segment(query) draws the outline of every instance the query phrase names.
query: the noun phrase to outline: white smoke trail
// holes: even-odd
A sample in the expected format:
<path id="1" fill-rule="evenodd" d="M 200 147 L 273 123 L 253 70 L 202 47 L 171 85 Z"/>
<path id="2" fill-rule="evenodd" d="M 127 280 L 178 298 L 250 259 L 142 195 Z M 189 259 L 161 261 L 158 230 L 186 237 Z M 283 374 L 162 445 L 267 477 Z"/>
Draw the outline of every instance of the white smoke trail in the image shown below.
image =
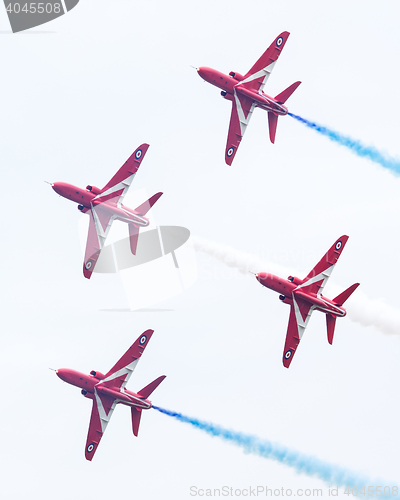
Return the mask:
<path id="1" fill-rule="evenodd" d="M 346 303 L 347 316 L 353 321 L 365 326 L 374 326 L 383 333 L 391 335 L 400 335 L 400 310 L 389 305 L 380 300 L 373 300 L 369 298 L 362 292 L 358 290 Z M 253 255 L 241 252 L 229 246 L 223 245 L 194 236 L 192 239 L 196 250 L 204 253 L 212 257 L 218 261 L 245 274 L 249 272 L 268 272 L 282 276 L 297 275 L 302 274 L 292 270 L 289 271 L 283 267 L 273 263 L 264 261 Z M 344 289 L 330 283 L 330 288 L 334 291 L 335 295 L 339 294 Z"/>

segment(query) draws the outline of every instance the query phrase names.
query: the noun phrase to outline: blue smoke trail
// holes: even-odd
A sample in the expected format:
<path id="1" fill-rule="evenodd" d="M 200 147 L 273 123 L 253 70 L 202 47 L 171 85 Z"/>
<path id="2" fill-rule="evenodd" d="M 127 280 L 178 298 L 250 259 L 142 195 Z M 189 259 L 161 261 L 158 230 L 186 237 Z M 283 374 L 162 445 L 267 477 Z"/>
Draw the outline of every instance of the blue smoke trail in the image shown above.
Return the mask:
<path id="1" fill-rule="evenodd" d="M 250 453 L 274 460 L 293 468 L 296 472 L 319 478 L 331 485 L 340 486 L 356 487 L 360 491 L 364 487 L 371 485 L 385 484 L 387 485 L 391 483 L 374 480 L 376 481 L 372 481 L 366 477 L 336 465 L 325 462 L 315 457 L 297 452 L 277 443 L 272 442 L 268 440 L 222 428 L 218 425 L 188 417 L 176 412 L 170 411 L 153 405 L 152 407 L 162 413 L 172 417 L 182 422 L 187 423 L 213 436 L 221 438 L 243 448 L 245 452 Z M 396 485 L 390 485 L 390 491 L 399 491 Z M 392 495 L 385 496 L 384 499 L 392 498 Z"/>
<path id="2" fill-rule="evenodd" d="M 392 158 L 382 153 L 372 146 L 366 146 L 359 141 L 353 139 L 338 132 L 331 130 L 326 127 L 322 126 L 289 112 L 288 115 L 289 115 L 310 128 L 326 136 L 331 140 L 340 144 L 346 147 L 359 156 L 367 158 L 377 163 L 395 173 L 400 175 L 400 159 Z"/>

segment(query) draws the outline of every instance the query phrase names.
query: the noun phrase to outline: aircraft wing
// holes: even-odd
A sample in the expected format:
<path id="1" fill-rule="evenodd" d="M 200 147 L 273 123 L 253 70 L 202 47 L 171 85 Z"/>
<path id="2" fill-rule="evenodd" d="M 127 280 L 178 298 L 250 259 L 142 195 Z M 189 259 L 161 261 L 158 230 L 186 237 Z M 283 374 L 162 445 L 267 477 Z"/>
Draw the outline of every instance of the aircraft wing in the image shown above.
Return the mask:
<path id="1" fill-rule="evenodd" d="M 283 360 L 283 365 L 288 369 L 305 330 L 307 326 L 312 313 L 315 307 L 309 303 L 292 295 L 293 299 L 293 303 L 291 305 L 289 320 L 284 349 Z"/>
<path id="2" fill-rule="evenodd" d="M 139 337 L 134 343 L 106 375 L 102 381 L 102 385 L 123 390 L 125 387 L 138 362 L 154 331 L 152 330 L 147 330 L 139 336 Z"/>
<path id="3" fill-rule="evenodd" d="M 103 201 L 115 199 L 117 203 L 122 203 L 123 199 L 131 184 L 149 147 L 149 144 L 143 144 L 138 147 L 125 163 L 104 187 L 94 200 Z"/>
<path id="4" fill-rule="evenodd" d="M 108 396 L 103 395 L 99 395 L 95 388 L 95 392 L 93 400 L 92 410 L 88 433 L 85 451 L 85 456 L 87 460 L 91 461 L 95 453 L 108 424 L 116 405 L 116 400 Z"/>
<path id="5" fill-rule="evenodd" d="M 225 160 L 228 165 L 231 165 L 235 156 L 240 143 L 252 115 L 255 105 L 254 100 L 239 94 L 234 89 L 234 99 L 232 102 L 232 109 L 225 155 Z"/>
<path id="6" fill-rule="evenodd" d="M 325 285 L 331 274 L 338 260 L 349 237 L 344 235 L 339 238 L 311 271 L 304 280 L 302 284 L 296 288 L 309 293 L 314 293 L 318 295 L 321 295 Z"/>
<path id="7" fill-rule="evenodd" d="M 239 86 L 245 86 L 246 88 L 254 90 L 261 93 L 274 67 L 276 62 L 279 57 L 288 38 L 290 33 L 285 31 L 277 37 L 244 77 L 244 79 L 240 82 Z"/>
<path id="8" fill-rule="evenodd" d="M 115 217 L 103 208 L 101 204 L 97 205 L 92 205 L 92 209 L 88 211 L 90 218 L 88 234 L 83 267 L 83 273 L 86 278 L 90 279 L 105 242 L 113 221 Z"/>

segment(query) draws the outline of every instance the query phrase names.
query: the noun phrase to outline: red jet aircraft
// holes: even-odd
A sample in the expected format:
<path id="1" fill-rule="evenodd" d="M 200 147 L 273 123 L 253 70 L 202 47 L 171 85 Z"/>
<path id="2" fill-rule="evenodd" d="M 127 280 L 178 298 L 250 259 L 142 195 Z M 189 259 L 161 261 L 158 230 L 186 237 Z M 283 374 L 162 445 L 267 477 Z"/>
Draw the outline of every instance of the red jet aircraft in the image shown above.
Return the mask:
<path id="1" fill-rule="evenodd" d="M 258 107 L 268 112 L 268 116 L 270 140 L 274 143 L 278 119 L 279 115 L 287 115 L 288 109 L 283 105 L 301 83 L 300 80 L 294 83 L 281 93 L 274 97 L 269 96 L 262 91 L 289 36 L 289 32 L 285 31 L 279 35 L 249 71 L 243 76 L 236 72 L 230 72 L 229 76 L 208 67 L 201 67 L 197 69 L 199 75 L 206 81 L 222 89 L 221 94 L 224 98 L 232 101 L 232 109 L 227 142 L 225 156 L 226 164 L 231 165 L 245 131 L 252 115 L 254 108 Z"/>
<path id="2" fill-rule="evenodd" d="M 132 182 L 149 147 L 149 144 L 141 144 L 108 183 L 102 189 L 88 185 L 85 190 L 63 182 L 54 182 L 52 187 L 59 195 L 78 203 L 78 209 L 84 213 L 88 213 L 90 217 L 89 229 L 83 269 L 84 276 L 90 280 L 91 276 L 112 224 L 115 219 L 128 223 L 131 251 L 135 255 L 140 227 L 145 227 L 149 225 L 149 220 L 144 216 L 157 201 L 163 193 L 157 193 L 134 210 L 125 207 L 122 202 Z"/>
<path id="3" fill-rule="evenodd" d="M 342 306 L 359 285 L 359 283 L 354 284 L 332 300 L 325 298 L 322 294 L 325 285 L 349 237 L 344 235 L 337 240 L 319 262 L 303 280 L 296 277 L 289 276 L 287 280 L 278 277 L 264 272 L 256 274 L 256 278 L 262 285 L 280 293 L 279 299 L 291 306 L 283 357 L 283 365 L 288 368 L 303 335 L 313 311 L 317 310 L 326 314 L 328 343 L 332 344 L 333 340 L 336 318 L 346 316 L 346 311 Z"/>
<path id="4" fill-rule="evenodd" d="M 153 333 L 153 330 L 147 330 L 139 337 L 109 372 L 104 375 L 97 371 L 91 371 L 89 375 L 65 368 L 57 370 L 56 374 L 64 381 L 82 389 L 81 394 L 93 401 L 92 410 L 87 439 L 85 453 L 86 460 L 91 461 L 95 453 L 108 424 L 116 405 L 120 403 L 131 407 L 133 433 L 137 437 L 142 410 L 152 408 L 152 403 L 147 399 L 151 394 L 165 378 L 165 376 L 159 377 L 137 393 L 130 392 L 125 387 Z"/>

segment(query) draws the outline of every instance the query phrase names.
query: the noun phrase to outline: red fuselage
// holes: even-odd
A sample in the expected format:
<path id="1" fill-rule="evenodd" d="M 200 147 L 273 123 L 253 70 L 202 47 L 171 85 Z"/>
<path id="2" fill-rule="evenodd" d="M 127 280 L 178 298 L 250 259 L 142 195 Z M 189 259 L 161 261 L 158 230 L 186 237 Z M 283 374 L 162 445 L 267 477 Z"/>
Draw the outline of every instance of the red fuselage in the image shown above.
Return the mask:
<path id="1" fill-rule="evenodd" d="M 280 299 L 284 302 L 289 304 L 293 302 L 292 295 L 309 303 L 315 306 L 315 309 L 335 316 L 342 317 L 346 315 L 346 310 L 342 307 L 340 307 L 324 296 L 305 292 L 301 288 L 297 288 L 302 284 L 302 280 L 293 277 L 293 281 L 287 279 L 283 279 L 272 274 L 262 272 L 255 275 L 257 280 L 264 286 L 280 294 Z"/>
<path id="2" fill-rule="evenodd" d="M 86 397 L 93 399 L 95 398 L 95 392 L 114 398 L 119 403 L 129 406 L 133 406 L 142 409 L 149 409 L 152 407 L 152 403 L 148 400 L 141 397 L 137 394 L 126 389 L 120 390 L 117 388 L 109 387 L 102 384 L 102 380 L 106 377 L 98 372 L 96 372 L 96 376 L 84 374 L 70 369 L 63 368 L 56 371 L 57 376 L 63 380 L 63 381 L 82 389 L 82 394 Z"/>
<path id="3" fill-rule="evenodd" d="M 273 97 L 269 96 L 263 92 L 259 93 L 253 90 L 244 87 L 241 83 L 245 78 L 237 73 L 231 73 L 236 76 L 226 75 L 214 69 L 206 67 L 200 67 L 197 71 L 201 78 L 220 89 L 227 94 L 222 94 L 227 100 L 233 100 L 235 92 L 248 98 L 252 99 L 256 106 L 265 110 L 272 112 L 277 115 L 285 115 L 288 113 L 288 109 L 284 106 L 276 101 Z"/>
<path id="4" fill-rule="evenodd" d="M 99 189 L 90 187 L 92 190 L 80 188 L 70 184 L 62 182 L 56 182 L 51 185 L 54 191 L 61 196 L 79 204 L 79 210 L 96 208 L 96 206 L 101 204 L 102 211 L 103 210 L 109 211 L 111 215 L 114 215 L 116 219 L 125 222 L 131 222 L 138 226 L 145 227 L 149 225 L 149 220 L 121 204 L 117 205 L 114 201 L 115 199 L 115 195 L 110 195 L 103 198 L 96 199 L 100 191 Z"/>

